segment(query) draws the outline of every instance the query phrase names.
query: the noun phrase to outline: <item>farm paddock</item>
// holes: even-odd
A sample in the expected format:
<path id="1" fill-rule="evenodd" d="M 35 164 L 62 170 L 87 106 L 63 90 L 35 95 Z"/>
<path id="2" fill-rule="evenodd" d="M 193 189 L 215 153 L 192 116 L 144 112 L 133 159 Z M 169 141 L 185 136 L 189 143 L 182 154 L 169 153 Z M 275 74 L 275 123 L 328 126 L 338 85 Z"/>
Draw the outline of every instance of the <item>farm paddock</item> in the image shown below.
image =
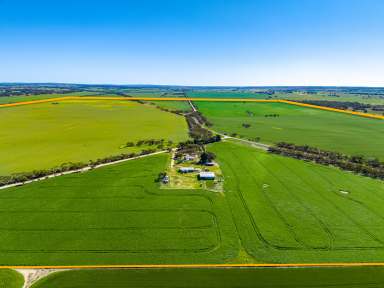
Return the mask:
<path id="1" fill-rule="evenodd" d="M 0 228 L 2 232 L 0 244 L 3 265 L 10 265 L 162 264 L 209 263 L 302 263 L 380 261 L 384 256 L 384 217 L 381 209 L 384 199 L 383 182 L 362 177 L 331 168 L 269 154 L 241 144 L 223 142 L 207 146 L 208 150 L 215 153 L 224 177 L 224 193 L 218 193 L 200 189 L 161 189 L 156 179 L 169 163 L 169 154 L 157 155 L 97 169 L 86 173 L 68 175 L 5 190 L 0 193 Z"/>
<path id="2" fill-rule="evenodd" d="M 228 208 L 223 196 L 216 193 L 200 190 L 171 190 L 161 189 L 155 180 L 159 172 L 163 171 L 167 164 L 169 155 L 161 154 L 101 168 L 88 172 L 63 176 L 8 189 L 2 190 L 0 194 L 0 228 L 2 232 L 0 240 L 2 265 L 73 265 L 139 263 L 182 263 L 219 262 L 223 263 L 236 256 L 238 243 L 231 218 L 226 212 Z"/>
<path id="3" fill-rule="evenodd" d="M 55 103 L 45 103 L 5 108 L 0 109 L 1 136 L 0 147 L 0 176 L 5 176 L 13 173 L 28 172 L 41 169 L 49 169 L 70 162 L 87 162 L 91 160 L 124 153 L 138 152 L 143 149 L 153 148 L 155 147 L 125 147 L 126 142 L 136 142 L 140 140 L 159 139 L 170 140 L 174 143 L 188 139 L 188 129 L 184 117 L 172 113 L 161 111 L 153 106 L 140 104 L 132 101 L 72 100 L 66 100 Z"/>
<path id="4" fill-rule="evenodd" d="M 384 182 L 348 173 L 332 167 L 323 166 L 275 155 L 268 154 L 242 144 L 226 143 L 217 143 L 208 148 L 216 154 L 225 179 L 224 191 L 244 250 L 243 256 L 251 256 L 254 261 L 268 263 L 309 263 L 332 262 L 370 262 L 381 261 L 384 257 L 384 214 L 382 208 L 384 204 Z"/>
<path id="5" fill-rule="evenodd" d="M 14 270 L 8 269 L 1 269 L 0 272 L 0 288 L 22 288 L 24 283 L 23 276 L 19 273 Z"/>
<path id="6" fill-rule="evenodd" d="M 299 145 L 307 145 L 325 150 L 333 151 L 351 155 L 363 155 L 367 157 L 375 157 L 384 160 L 384 127 L 383 120 L 365 118 L 333 112 L 325 111 L 281 103 L 254 103 L 232 102 L 228 103 L 216 102 L 195 102 L 199 110 L 213 125 L 212 129 L 224 133 L 268 144 L 278 143 L 282 141 Z"/>

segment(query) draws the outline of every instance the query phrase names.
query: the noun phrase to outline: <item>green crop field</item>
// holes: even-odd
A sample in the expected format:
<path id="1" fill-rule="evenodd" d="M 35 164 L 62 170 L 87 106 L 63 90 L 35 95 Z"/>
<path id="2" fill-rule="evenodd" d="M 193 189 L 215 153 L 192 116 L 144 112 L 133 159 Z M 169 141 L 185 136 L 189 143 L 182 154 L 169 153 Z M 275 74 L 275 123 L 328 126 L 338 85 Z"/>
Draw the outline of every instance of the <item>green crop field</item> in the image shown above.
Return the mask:
<path id="1" fill-rule="evenodd" d="M 268 154 L 240 144 L 218 143 L 209 149 L 217 154 L 225 179 L 225 194 L 231 208 L 232 214 L 245 252 L 257 261 L 294 263 L 309 262 L 333 262 L 354 261 L 358 262 L 377 261 L 384 259 L 384 214 L 382 208 L 384 204 L 384 182 L 344 172 L 335 168 L 321 166 L 285 157 Z"/>
<path id="2" fill-rule="evenodd" d="M 95 101 L 85 100 L 87 101 L 68 101 L 60 102 L 56 105 L 49 103 L 4 108 L 0 108 L 0 175 L 7 175 L 11 173 L 31 171 L 37 169 L 47 169 L 68 162 L 84 162 L 111 155 L 132 152 L 129 148 L 121 148 L 126 142 L 150 139 L 163 139 L 175 142 L 188 140 L 188 129 L 185 119 L 181 116 L 162 111 L 152 106 L 128 101 L 105 101 L 101 100 Z"/>
<path id="3" fill-rule="evenodd" d="M 162 108 L 167 109 L 173 111 L 177 111 L 190 112 L 191 110 L 190 104 L 186 101 L 150 101 L 153 103 Z"/>
<path id="4" fill-rule="evenodd" d="M 155 180 L 159 172 L 165 171 L 169 155 L 158 155 L 102 168 L 85 173 L 63 176 L 1 191 L 0 196 L 0 251 L 2 264 L 45 265 L 106 264 L 167 263 L 171 262 L 178 263 L 225 262 L 235 257 L 238 250 L 238 241 L 224 196 L 218 193 L 196 190 L 160 190 Z"/>
<path id="5" fill-rule="evenodd" d="M 194 90 L 187 93 L 188 97 L 203 98 L 243 98 L 266 99 L 286 99 L 298 101 L 309 100 L 318 100 L 350 102 L 358 102 L 367 104 L 378 105 L 384 105 L 384 96 L 355 94 L 343 93 L 340 92 L 330 95 L 330 93 L 324 92 L 314 93 L 294 92 L 290 93 L 275 91 L 274 94 L 263 93 L 262 91 L 255 91 L 249 90 L 243 89 L 245 90 L 236 90 L 232 91 L 226 90 Z"/>
<path id="6" fill-rule="evenodd" d="M 196 102 L 199 109 L 213 124 L 212 129 L 230 134 L 235 133 L 246 138 L 254 139 L 259 137 L 261 142 L 270 144 L 283 141 L 301 145 L 308 145 L 327 150 L 335 151 L 353 155 L 362 155 L 384 159 L 384 149 L 381 148 L 384 144 L 384 121 L 337 113 L 279 103 L 222 103 Z M 278 113 L 279 117 L 266 117 L 264 116 Z M 250 124 L 249 128 L 243 127 L 243 124 Z"/>
<path id="7" fill-rule="evenodd" d="M 4 269 L 0 270 L 0 288 L 22 288 L 24 283 L 24 281 L 23 276 L 19 273 L 13 270 L 7 269 Z"/>
<path id="8" fill-rule="evenodd" d="M 32 288 L 51 288 L 55 287 L 66 288 L 112 288 L 124 288 L 128 287 L 141 288 L 230 288 L 238 287 L 247 288 L 279 288 L 283 287 L 290 288 L 342 288 L 346 287 L 351 288 L 376 288 L 384 286 L 384 269 L 381 267 L 363 267 L 343 268 L 339 267 L 337 268 L 287 268 L 283 269 L 269 268 L 216 269 L 173 269 L 127 270 L 93 270 L 71 271 L 61 272 L 55 273 L 37 282 Z"/>
<path id="9" fill-rule="evenodd" d="M 80 174 L 67 175 L 1 191 L 0 196 L 0 251 L 3 265 L 57 265 L 116 264 L 207 263 L 281 263 L 357 261 L 381 261 L 384 256 L 384 217 L 382 210 L 384 199 L 384 183 L 331 168 L 269 154 L 243 145 L 231 143 L 219 143 L 209 146 L 210 150 L 216 153 L 225 178 L 224 193 L 195 190 L 160 189 L 155 180 L 158 174 L 166 169 L 169 156 L 165 154 L 130 161 Z"/>

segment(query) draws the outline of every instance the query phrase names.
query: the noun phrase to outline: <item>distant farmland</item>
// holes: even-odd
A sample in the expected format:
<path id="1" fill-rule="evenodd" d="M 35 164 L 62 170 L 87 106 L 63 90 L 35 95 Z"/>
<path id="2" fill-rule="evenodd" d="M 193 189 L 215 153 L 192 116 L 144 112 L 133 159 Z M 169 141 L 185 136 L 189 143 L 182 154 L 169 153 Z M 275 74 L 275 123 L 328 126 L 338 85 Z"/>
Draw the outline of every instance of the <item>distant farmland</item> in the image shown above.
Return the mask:
<path id="1" fill-rule="evenodd" d="M 85 92 L 77 92 L 75 93 L 54 94 L 48 94 L 32 95 L 28 95 L 8 96 L 0 96 L 0 104 L 6 104 L 20 102 L 30 101 L 46 99 L 73 96 L 84 96 L 97 95 L 97 93 Z"/>
<path id="2" fill-rule="evenodd" d="M 208 91 L 192 91 L 187 93 L 188 98 L 243 98 L 260 99 L 264 99 L 268 98 L 269 95 L 265 93 L 260 92 L 260 93 L 248 91 L 212 91 L 206 90 Z"/>
<path id="3" fill-rule="evenodd" d="M 384 121 L 359 117 L 337 113 L 301 107 L 279 103 L 224 103 L 196 102 L 199 109 L 213 124 L 213 129 L 230 134 L 235 133 L 246 138 L 253 139 L 266 143 L 276 143 L 282 141 L 303 145 L 308 145 L 327 150 L 335 151 L 353 155 L 362 155 L 384 159 L 384 126 Z"/>
<path id="4" fill-rule="evenodd" d="M 0 108 L 1 137 L 0 146 L 0 175 L 7 175 L 11 173 L 31 171 L 37 169 L 45 169 L 69 162 L 85 162 L 108 156 L 135 151 L 134 148 L 128 149 L 121 149 L 128 142 L 135 142 L 139 140 L 159 139 L 171 140 L 175 142 L 188 140 L 187 125 L 185 119 L 181 116 L 161 111 L 154 107 L 133 102 L 109 101 L 63 101 L 56 104 L 47 103 L 16 107 Z"/>

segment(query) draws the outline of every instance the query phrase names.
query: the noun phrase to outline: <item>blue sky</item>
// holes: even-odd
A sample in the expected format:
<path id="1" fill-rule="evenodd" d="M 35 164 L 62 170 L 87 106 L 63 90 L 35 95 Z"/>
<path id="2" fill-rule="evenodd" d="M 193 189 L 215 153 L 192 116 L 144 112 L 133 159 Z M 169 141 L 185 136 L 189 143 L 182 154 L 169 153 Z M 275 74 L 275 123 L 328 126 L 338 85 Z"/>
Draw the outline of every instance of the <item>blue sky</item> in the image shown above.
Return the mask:
<path id="1" fill-rule="evenodd" d="M 0 0 L 0 82 L 48 82 L 203 85 L 315 85 L 384 86 L 384 1 L 380 0 L 154 0 L 111 0 L 107 1 L 89 0 Z"/>

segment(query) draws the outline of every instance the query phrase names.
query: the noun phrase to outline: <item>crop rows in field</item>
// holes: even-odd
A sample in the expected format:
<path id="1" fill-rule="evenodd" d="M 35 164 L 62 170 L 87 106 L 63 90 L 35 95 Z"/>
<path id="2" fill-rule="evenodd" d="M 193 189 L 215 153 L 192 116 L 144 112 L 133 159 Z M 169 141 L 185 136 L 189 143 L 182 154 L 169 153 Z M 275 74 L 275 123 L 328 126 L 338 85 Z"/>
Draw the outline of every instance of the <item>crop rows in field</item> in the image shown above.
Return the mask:
<path id="1" fill-rule="evenodd" d="M 383 287 L 384 279 L 384 271 L 383 267 L 351 267 L 347 268 L 343 267 L 325 268 L 314 267 L 310 268 L 287 268 L 283 269 L 269 268 L 253 268 L 231 269 L 225 268 L 217 269 L 143 269 L 137 270 L 129 269 L 121 270 L 117 269 L 97 270 L 80 270 L 66 271 L 52 274 L 47 277 L 42 279 L 32 286 L 34 288 L 49 288 L 54 287 L 71 288 L 75 285 L 79 288 L 86 288 L 93 287 L 97 278 L 98 287 L 108 287 L 121 288 L 130 287 L 143 288 L 151 287 L 155 288 L 166 287 L 171 288 L 175 287 L 196 288 L 211 287 L 209 288 L 224 287 L 265 288 L 279 288 L 283 287 L 288 288 L 340 288 L 344 287 L 353 288 L 373 288 Z"/>
<path id="2" fill-rule="evenodd" d="M 268 251 L 277 251 L 276 255 L 283 251 L 291 251 L 296 254 L 292 259 L 301 259 L 302 254 L 308 256 L 301 261 L 311 261 L 308 259 L 321 259 L 326 255 L 332 255 L 349 259 L 355 251 L 384 251 L 384 214 L 381 208 L 384 203 L 384 186 L 382 182 L 349 174 L 335 169 L 322 167 L 295 160 L 257 152 L 251 148 L 226 143 L 216 145 L 211 149 L 219 155 L 226 180 L 226 192 L 243 245 L 247 252 L 256 259 Z M 349 252 L 344 255 L 339 252 Z M 285 258 L 282 253 L 280 259 Z"/>
<path id="3" fill-rule="evenodd" d="M 210 195 L 198 190 L 192 191 L 180 191 L 160 190 L 154 180 L 159 172 L 165 167 L 166 155 L 136 161 L 99 169 L 83 174 L 65 176 L 25 186 L 8 189 L 0 193 L 0 251 L 4 257 L 3 264 L 20 264 L 20 259 L 27 255 L 31 257 L 27 259 L 29 265 L 40 264 L 56 264 L 61 261 L 66 264 L 82 263 L 116 263 L 120 264 L 138 261 L 151 261 L 153 257 L 179 260 L 192 259 L 197 256 L 212 255 L 219 257 L 227 257 L 214 251 L 221 249 L 222 233 L 218 223 L 222 216 L 217 214 L 217 205 Z M 52 263 L 50 254 L 62 257 Z"/>
<path id="4" fill-rule="evenodd" d="M 79 174 L 74 174 L 3 190 L 0 194 L 0 251 L 4 264 L 19 265 L 156 264 L 169 263 L 245 263 L 299 263 L 380 261 L 384 255 L 384 216 L 381 208 L 384 204 L 384 182 L 358 176 L 335 169 L 269 154 L 241 144 L 223 142 L 211 145 L 208 149 L 216 153 L 224 176 L 224 193 L 216 193 L 197 189 L 193 190 L 161 189 L 154 181 L 159 173 L 165 170 L 168 155 L 159 155 L 110 166 Z"/>

